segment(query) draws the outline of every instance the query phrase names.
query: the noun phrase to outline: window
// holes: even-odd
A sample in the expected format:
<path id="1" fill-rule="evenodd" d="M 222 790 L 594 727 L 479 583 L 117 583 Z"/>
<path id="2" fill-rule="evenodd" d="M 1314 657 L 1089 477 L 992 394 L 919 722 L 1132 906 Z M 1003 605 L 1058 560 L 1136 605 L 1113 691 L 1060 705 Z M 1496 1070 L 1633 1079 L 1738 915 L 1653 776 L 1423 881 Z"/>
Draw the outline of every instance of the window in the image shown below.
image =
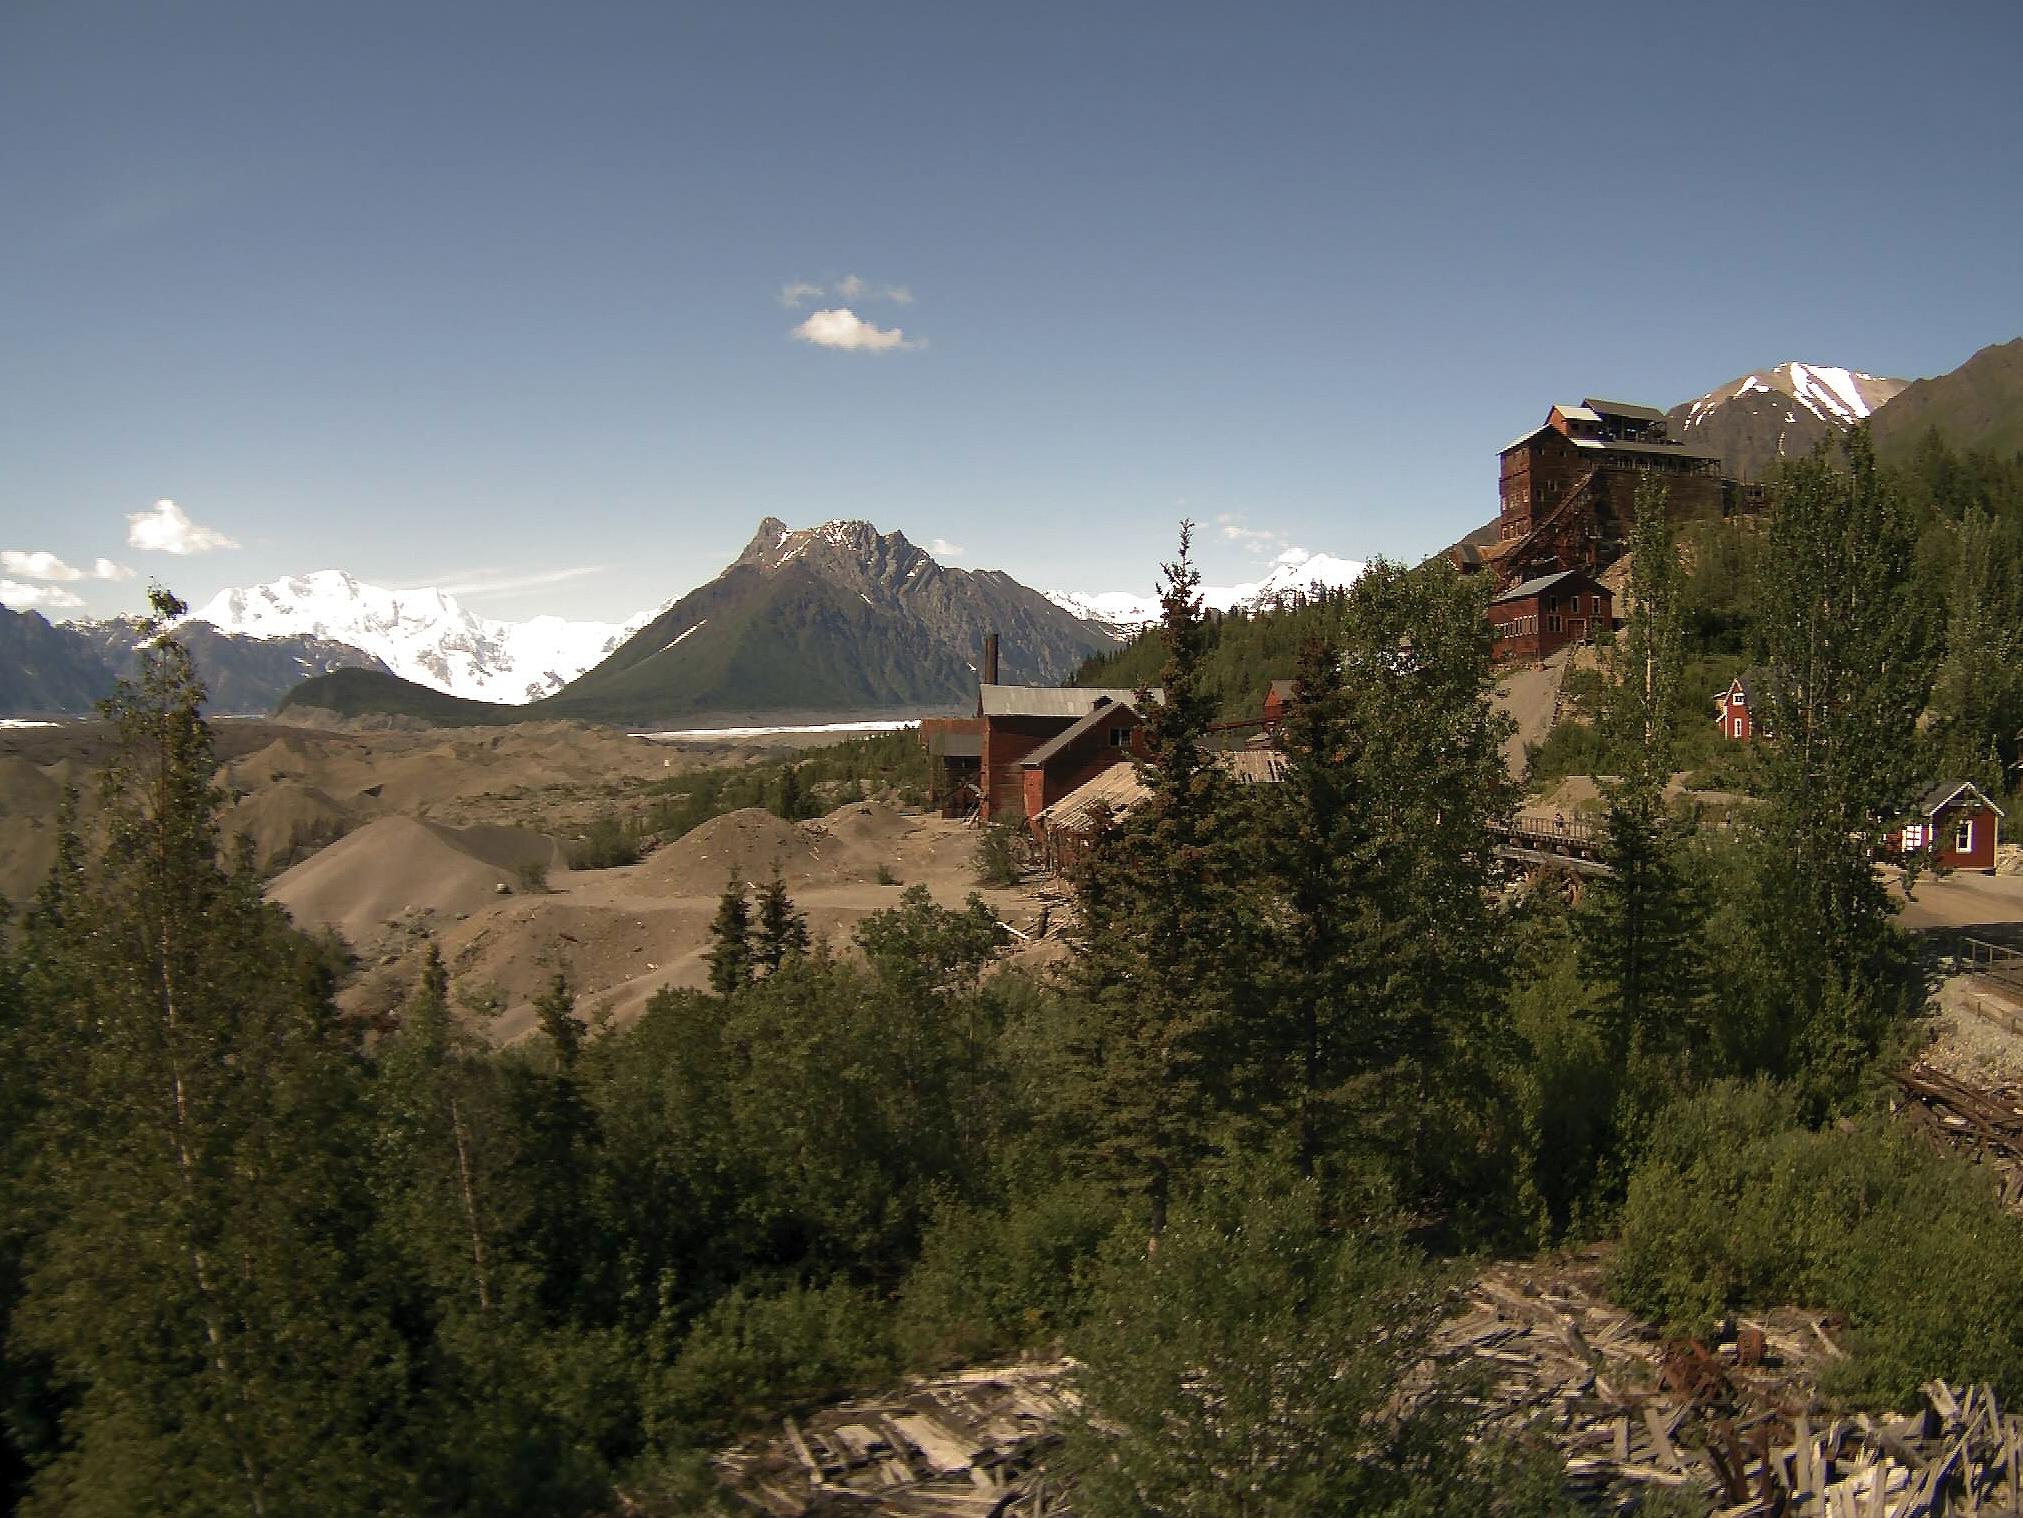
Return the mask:
<path id="1" fill-rule="evenodd" d="M 1109 729 L 1109 745 L 1113 748 L 1129 746 L 1131 729 L 1125 726 L 1114 726 Z"/>
<path id="2" fill-rule="evenodd" d="M 1962 854 L 1971 853 L 1973 845 L 1973 824 L 1970 818 L 1959 822 L 1956 826 L 1953 845 L 1954 851 Z"/>
<path id="3" fill-rule="evenodd" d="M 1742 739 L 1746 736 L 1745 729 L 1745 718 L 1738 716 L 1733 719 L 1732 731 L 1734 739 Z"/>
<path id="4" fill-rule="evenodd" d="M 1557 613 L 1547 616 L 1547 631 L 1555 633 L 1562 631 L 1561 618 Z"/>
<path id="5" fill-rule="evenodd" d="M 1746 705 L 1746 697 L 1743 691 L 1737 686 L 1731 693 L 1729 698 L 1731 706 L 1741 707 Z"/>
<path id="6" fill-rule="evenodd" d="M 1910 824 L 1905 827 L 1903 835 L 1903 847 L 1906 852 L 1922 849 L 1925 843 L 1926 829 L 1922 824 Z"/>

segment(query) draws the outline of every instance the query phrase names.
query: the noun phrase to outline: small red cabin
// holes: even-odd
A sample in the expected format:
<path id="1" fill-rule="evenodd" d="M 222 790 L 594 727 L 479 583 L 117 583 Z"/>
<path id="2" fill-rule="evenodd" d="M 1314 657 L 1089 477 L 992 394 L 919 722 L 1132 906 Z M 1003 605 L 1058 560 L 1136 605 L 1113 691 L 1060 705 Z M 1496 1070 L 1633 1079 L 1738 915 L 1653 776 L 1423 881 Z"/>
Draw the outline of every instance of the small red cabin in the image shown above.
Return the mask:
<path id="1" fill-rule="evenodd" d="M 1971 781 L 1951 780 L 1938 783 L 1917 802 L 1911 817 L 1890 834 L 1886 847 L 1899 857 L 1923 853 L 1931 865 L 1945 869 L 1994 871 L 2003 811 Z"/>
<path id="2" fill-rule="evenodd" d="M 1290 679 L 1273 679 L 1269 683 L 1263 707 L 1263 726 L 1268 731 L 1273 730 L 1284 718 L 1294 698 L 1295 681 Z"/>
<path id="3" fill-rule="evenodd" d="M 1493 627 L 1492 660 L 1499 661 L 1542 659 L 1566 645 L 1590 640 L 1596 632 L 1613 627 L 1612 593 L 1583 570 L 1571 569 L 1527 580 L 1489 602 L 1488 615 Z"/>
<path id="4" fill-rule="evenodd" d="M 1716 725 L 1723 737 L 1733 742 L 1749 742 L 1760 736 L 1769 736 L 1762 728 L 1762 719 L 1758 712 L 1758 683 L 1746 672 L 1733 678 L 1727 688 L 1713 698 L 1716 709 Z"/>

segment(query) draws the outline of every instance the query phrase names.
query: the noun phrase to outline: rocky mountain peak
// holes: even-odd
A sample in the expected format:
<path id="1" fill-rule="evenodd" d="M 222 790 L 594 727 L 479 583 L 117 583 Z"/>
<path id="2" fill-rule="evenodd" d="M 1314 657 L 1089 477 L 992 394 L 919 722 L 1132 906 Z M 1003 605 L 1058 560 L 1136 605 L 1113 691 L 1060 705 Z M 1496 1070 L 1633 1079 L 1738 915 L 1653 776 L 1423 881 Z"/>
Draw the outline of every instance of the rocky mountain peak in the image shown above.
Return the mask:
<path id="1" fill-rule="evenodd" d="M 1727 473 L 1743 480 L 1759 480 L 1777 460 L 1804 455 L 1821 440 L 1863 421 L 1910 382 L 1832 366 L 1790 362 L 1742 375 L 1668 412 L 1673 437 L 1689 446 L 1722 458 Z"/>
<path id="2" fill-rule="evenodd" d="M 897 530 L 881 533 L 874 524 L 863 520 L 835 519 L 810 528 L 791 529 L 777 517 L 767 516 L 736 562 L 770 574 L 797 562 L 825 578 L 864 592 L 879 588 L 896 593 L 907 580 L 942 572 L 940 565 Z"/>

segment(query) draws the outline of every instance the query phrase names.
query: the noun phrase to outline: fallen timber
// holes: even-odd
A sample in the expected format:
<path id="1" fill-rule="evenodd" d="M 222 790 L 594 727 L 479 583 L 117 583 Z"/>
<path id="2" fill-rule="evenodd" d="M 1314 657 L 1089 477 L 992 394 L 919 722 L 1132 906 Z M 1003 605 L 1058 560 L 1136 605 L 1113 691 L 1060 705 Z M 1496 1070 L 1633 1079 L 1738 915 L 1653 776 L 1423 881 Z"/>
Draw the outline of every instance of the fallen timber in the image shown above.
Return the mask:
<path id="1" fill-rule="evenodd" d="M 778 1437 L 724 1452 L 714 1460 L 718 1476 L 730 1490 L 756 1509 L 783 1518 L 839 1513 L 891 1515 L 895 1518 L 1065 1518 L 1072 1511 L 1058 1482 L 1050 1482 L 1042 1461 L 1060 1443 L 1060 1425 L 1076 1403 L 1067 1383 L 1072 1362 L 1052 1361 L 975 1370 L 917 1381 L 885 1397 L 851 1402 L 784 1423 Z"/>
<path id="2" fill-rule="evenodd" d="M 1895 1112 L 1940 1146 L 1959 1151 L 1990 1168 L 1996 1179 L 2003 1205 L 2023 1212 L 2023 1089 L 2012 1087 L 1977 1088 L 1921 1062 L 1891 1077 L 1904 1095 Z"/>
<path id="3" fill-rule="evenodd" d="M 1812 1395 L 1816 1368 L 1839 1354 L 1830 1320 L 1792 1308 L 1727 1323 L 1712 1342 L 1671 1340 L 1598 1295 L 1605 1252 L 1591 1249 L 1572 1256 L 1494 1266 L 1475 1281 L 1437 1336 L 1434 1360 L 1468 1382 L 1483 1433 L 1547 1444 L 1562 1455 L 1568 1491 L 1597 1513 L 1631 1513 L 1653 1488 L 1674 1488 L 1706 1498 L 1720 1518 L 1923 1518 L 1938 1514 L 2023 1515 L 2023 1419 L 2002 1410 L 1989 1388 L 1928 1384 L 1923 1408 L 1903 1417 L 1830 1417 Z M 722 1481 L 752 1509 L 782 1518 L 851 1514 L 920 1518 L 1073 1518 L 1074 1489 L 1047 1467 L 1074 1406 L 1073 1361 L 1057 1360 L 997 1367 L 916 1381 L 883 1397 L 853 1401 L 783 1422 L 773 1434 L 722 1453 L 715 1462 Z"/>

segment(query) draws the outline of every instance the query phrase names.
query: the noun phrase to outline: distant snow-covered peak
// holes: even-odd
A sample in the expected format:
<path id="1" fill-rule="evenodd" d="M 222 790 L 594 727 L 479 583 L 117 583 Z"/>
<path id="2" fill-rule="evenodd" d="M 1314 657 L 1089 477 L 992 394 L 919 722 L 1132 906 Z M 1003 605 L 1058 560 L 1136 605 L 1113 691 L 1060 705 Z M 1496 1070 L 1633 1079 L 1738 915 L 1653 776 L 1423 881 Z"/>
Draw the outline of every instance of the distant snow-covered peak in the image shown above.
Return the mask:
<path id="1" fill-rule="evenodd" d="M 1203 586 L 1200 593 L 1206 608 L 1223 611 L 1238 609 L 1253 610 L 1278 605 L 1302 595 L 1346 588 L 1361 575 L 1366 565 L 1360 561 L 1287 549 L 1264 579 L 1230 586 Z M 1049 600 L 1078 616 L 1128 634 L 1159 621 L 1162 610 L 1157 596 L 1113 591 L 1097 593 L 1073 592 L 1046 592 Z"/>
<path id="2" fill-rule="evenodd" d="M 545 615 L 518 623 L 483 617 L 469 611 L 447 592 L 432 588 L 396 590 L 363 583 L 347 572 L 331 569 L 222 592 L 189 614 L 187 621 L 208 623 L 225 632 L 260 638 L 307 635 L 345 644 L 372 655 L 402 677 L 457 696 L 519 704 L 550 694 L 601 660 L 664 607 L 619 624 L 571 620 Z"/>
<path id="3" fill-rule="evenodd" d="M 1838 428 L 1847 428 L 1864 419 L 1906 387 L 1910 382 L 1834 366 L 1789 362 L 1764 371 L 1754 371 L 1698 397 L 1689 406 L 1684 424 L 1687 431 L 1701 424 L 1719 407 L 1754 393 L 1782 395 L 1796 402 L 1822 421 Z"/>

